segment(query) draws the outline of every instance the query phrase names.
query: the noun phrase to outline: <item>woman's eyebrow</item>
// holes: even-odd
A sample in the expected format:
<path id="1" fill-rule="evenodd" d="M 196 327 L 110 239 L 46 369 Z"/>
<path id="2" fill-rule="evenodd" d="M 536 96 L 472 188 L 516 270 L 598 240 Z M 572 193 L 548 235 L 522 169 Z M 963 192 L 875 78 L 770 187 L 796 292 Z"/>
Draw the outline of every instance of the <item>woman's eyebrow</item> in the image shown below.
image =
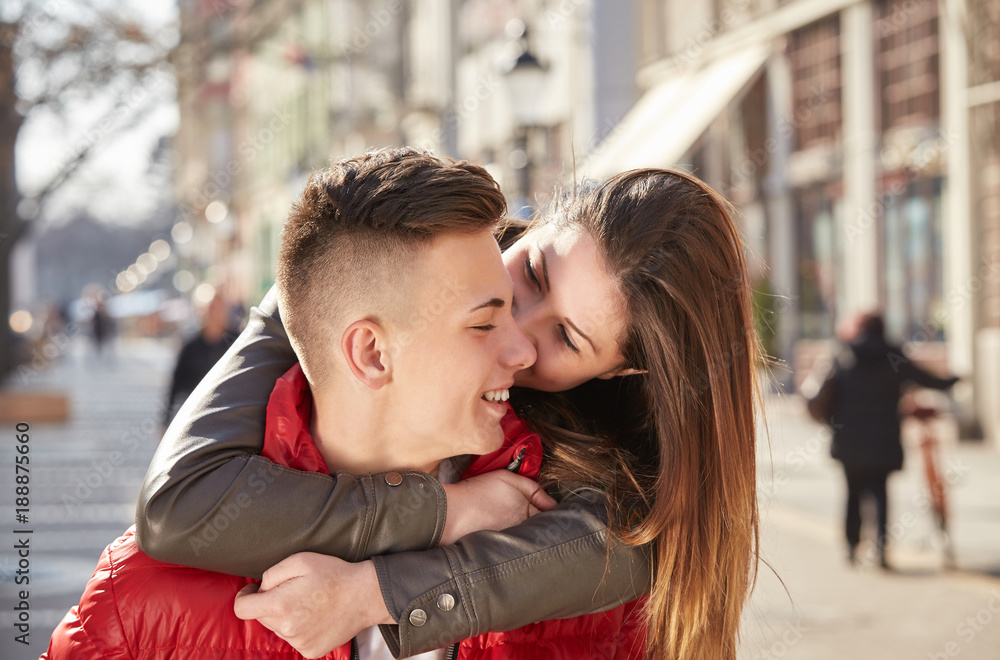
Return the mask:
<path id="1" fill-rule="evenodd" d="M 545 255 L 544 250 L 539 250 L 539 258 L 540 266 L 546 290 L 550 290 L 549 278 L 547 268 L 547 264 Z"/>
<path id="2" fill-rule="evenodd" d="M 597 354 L 597 350 L 592 340 L 575 325 L 569 318 L 565 318 L 566 323 L 573 329 L 575 333 L 579 335 L 589 343 L 594 353 Z"/>

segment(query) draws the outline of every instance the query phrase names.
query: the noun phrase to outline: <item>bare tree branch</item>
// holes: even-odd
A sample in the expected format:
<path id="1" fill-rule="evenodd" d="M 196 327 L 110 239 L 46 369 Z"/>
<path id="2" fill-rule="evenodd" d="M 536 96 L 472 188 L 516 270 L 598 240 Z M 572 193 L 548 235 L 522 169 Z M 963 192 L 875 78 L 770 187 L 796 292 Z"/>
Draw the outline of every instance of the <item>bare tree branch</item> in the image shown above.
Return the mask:
<path id="1" fill-rule="evenodd" d="M 100 144 L 100 139 L 93 141 L 86 141 L 45 185 L 28 199 L 32 207 L 31 217 L 26 219 L 32 220 L 38 217 L 49 199 L 87 160 Z M 133 127 L 145 116 L 145 110 L 155 106 L 162 100 L 152 96 L 146 100 L 144 105 L 131 111 L 128 123 L 116 129 L 120 131 Z M 93 123 L 91 130 L 87 131 L 84 135 L 95 133 L 103 137 L 108 133 L 99 128 L 120 114 L 121 110 L 120 106 L 116 106 L 103 115 L 101 119 Z"/>
<path id="2" fill-rule="evenodd" d="M 0 269 L 5 283 L 0 289 L 0 319 L 7 319 L 10 304 L 9 273 L 11 249 L 56 192 L 62 189 L 107 138 L 140 122 L 150 107 L 163 99 L 161 93 L 171 87 L 157 85 L 157 75 L 167 80 L 169 46 L 160 34 L 149 31 L 138 21 L 122 16 L 122 7 L 99 8 L 87 0 L 55 2 L 48 0 L 0 0 L 0 238 Z M 15 142 L 25 119 L 33 113 L 48 111 L 58 116 L 76 110 L 86 99 L 118 97 L 118 101 L 78 139 L 57 172 L 27 201 L 16 185 Z M 11 342 L 0 336 L 0 378 L 12 368 Z M 0 334 L 7 329 L 0 323 Z"/>

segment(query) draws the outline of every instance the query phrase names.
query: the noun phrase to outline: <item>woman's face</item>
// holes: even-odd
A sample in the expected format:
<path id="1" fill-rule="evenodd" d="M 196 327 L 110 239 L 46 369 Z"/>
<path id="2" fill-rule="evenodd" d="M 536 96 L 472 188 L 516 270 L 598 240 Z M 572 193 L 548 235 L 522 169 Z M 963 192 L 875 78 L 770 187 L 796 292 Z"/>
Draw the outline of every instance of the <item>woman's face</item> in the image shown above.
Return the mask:
<path id="1" fill-rule="evenodd" d="M 620 374 L 624 360 L 619 348 L 619 339 L 624 332 L 625 324 L 617 304 L 618 294 L 613 279 L 604 272 L 597 244 L 588 232 L 574 227 L 558 229 L 553 226 L 544 226 L 523 236 L 504 253 L 503 259 L 513 284 L 513 317 L 535 348 L 538 355 L 534 365 L 515 374 L 515 385 L 546 391 L 564 391 L 596 377 L 608 378 Z"/>

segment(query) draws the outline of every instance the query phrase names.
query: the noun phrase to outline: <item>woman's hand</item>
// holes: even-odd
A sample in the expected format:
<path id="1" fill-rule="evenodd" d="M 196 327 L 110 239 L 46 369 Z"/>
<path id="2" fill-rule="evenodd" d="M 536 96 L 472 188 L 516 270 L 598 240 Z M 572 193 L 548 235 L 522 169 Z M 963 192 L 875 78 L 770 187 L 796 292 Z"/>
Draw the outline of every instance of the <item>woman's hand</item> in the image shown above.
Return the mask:
<path id="1" fill-rule="evenodd" d="M 447 497 L 447 517 L 440 545 L 452 544 L 466 534 L 483 530 L 503 530 L 518 524 L 535 514 L 553 508 L 557 503 L 535 481 L 505 470 L 497 470 L 452 484 L 443 484 Z"/>
<path id="2" fill-rule="evenodd" d="M 350 563 L 337 558 L 304 551 L 291 556 L 275 565 L 264 573 L 262 583 L 247 585 L 237 594 L 234 605 L 236 616 L 244 620 L 255 619 L 286 641 L 306 658 L 318 658 L 349 641 L 363 629 L 380 623 L 393 624 L 382 598 L 373 561 Z"/>

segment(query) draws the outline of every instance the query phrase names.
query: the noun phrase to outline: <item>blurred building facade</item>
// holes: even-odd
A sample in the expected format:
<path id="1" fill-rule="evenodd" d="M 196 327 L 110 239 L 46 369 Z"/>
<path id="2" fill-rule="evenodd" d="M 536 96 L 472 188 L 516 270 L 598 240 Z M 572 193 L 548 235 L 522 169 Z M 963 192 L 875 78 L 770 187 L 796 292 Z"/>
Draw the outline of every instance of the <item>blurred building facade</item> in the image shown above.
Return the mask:
<path id="1" fill-rule="evenodd" d="M 641 57 L 636 77 L 643 93 L 637 104 L 586 164 L 585 171 L 599 177 L 636 166 L 689 166 L 742 209 L 747 239 L 758 260 L 763 320 L 775 330 L 769 349 L 790 367 L 776 374 L 788 390 L 802 381 L 815 357 L 856 313 L 879 307 L 885 313 L 889 333 L 897 340 L 912 342 L 913 357 L 959 374 L 965 380 L 956 391 L 965 433 L 975 434 L 980 427 L 995 440 L 1000 429 L 995 402 L 1000 399 L 1000 222 L 997 118 L 1000 85 L 997 67 L 1000 5 L 996 0 L 927 0 L 649 1 L 640 3 L 636 35 Z"/>
<path id="2" fill-rule="evenodd" d="M 493 0 L 384 0 L 264 0 L 253 3 L 216 0 L 185 0 L 180 3 L 182 41 L 173 55 L 179 82 L 180 129 L 175 143 L 178 154 L 177 197 L 196 235 L 188 251 L 193 270 L 235 299 L 255 299 L 271 284 L 281 224 L 309 172 L 340 156 L 356 154 L 371 146 L 407 144 L 484 163 L 510 193 L 511 211 L 537 206 L 572 169 L 573 157 L 598 141 L 635 100 L 634 59 L 613 44 L 631 37 L 631 13 L 614 10 L 611 0 L 594 3 Z M 504 71 L 527 46 L 537 52 L 546 80 L 527 126 L 519 116 L 529 101 L 512 99 Z M 605 24 L 619 26 L 615 34 L 591 29 L 595 14 L 603 11 Z"/>
<path id="3" fill-rule="evenodd" d="M 204 275 L 237 297 L 254 300 L 271 284 L 281 222 L 309 172 L 334 158 L 389 144 L 412 144 L 485 164 L 506 190 L 514 214 L 542 204 L 555 185 L 586 175 L 598 178 L 640 165 L 691 169 L 738 205 L 753 260 L 768 349 L 789 366 L 775 375 L 792 390 L 845 322 L 860 311 L 881 307 L 894 338 L 914 342 L 916 357 L 964 376 L 959 398 L 967 431 L 979 424 L 995 439 L 1000 428 L 1000 220 L 1000 0 L 373 0 L 181 0 L 182 41 L 176 52 L 181 113 L 177 194 L 202 236 Z M 543 72 L 533 94 L 517 90 L 506 71 L 527 50 Z M 214 199 L 224 203 L 225 215 L 210 223 L 204 210 Z"/>

